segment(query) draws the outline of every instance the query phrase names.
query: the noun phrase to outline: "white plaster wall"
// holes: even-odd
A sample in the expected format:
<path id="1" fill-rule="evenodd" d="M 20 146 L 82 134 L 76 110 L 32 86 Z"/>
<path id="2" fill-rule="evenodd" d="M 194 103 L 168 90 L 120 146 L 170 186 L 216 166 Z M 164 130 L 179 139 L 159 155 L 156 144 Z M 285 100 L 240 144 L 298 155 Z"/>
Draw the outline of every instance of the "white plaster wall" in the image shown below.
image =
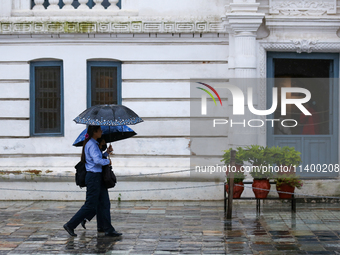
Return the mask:
<path id="1" fill-rule="evenodd" d="M 260 5 L 258 9 L 258 12 L 261 13 L 266 13 L 266 15 L 269 11 L 269 0 L 256 0 L 257 3 L 260 3 Z"/>
<path id="2" fill-rule="evenodd" d="M 0 7 L 1 5 L 0 12 L 0 17 L 3 17 L 10 16 L 12 7 L 12 0 L 0 0 Z"/>
<path id="3" fill-rule="evenodd" d="M 50 168 L 48 170 L 57 168 L 68 167 L 68 170 L 74 173 L 74 166 L 79 160 L 80 154 L 76 155 L 64 156 L 54 155 L 46 157 L 42 157 L 37 161 L 36 157 L 32 156 L 23 157 L 23 156 L 12 157 L 8 157 L 0 158 L 2 168 L 9 169 L 14 169 L 19 170 L 24 168 L 29 169 L 46 169 L 46 165 Z M 111 157 L 111 158 L 114 163 L 114 168 L 118 170 L 118 166 L 121 166 L 122 170 L 126 168 L 132 168 L 136 166 L 145 168 L 149 167 L 153 168 L 155 167 L 170 168 L 175 166 L 185 168 L 188 163 L 188 159 L 184 157 L 182 158 L 167 156 L 167 160 L 164 160 L 164 157 L 149 157 L 153 160 L 146 161 L 144 155 L 135 156 L 133 160 L 125 155 L 115 155 Z M 120 174 L 120 176 L 127 173 L 123 170 Z M 72 161 L 72 165 L 68 164 Z M 55 175 L 52 172 L 51 175 Z"/>
<path id="4" fill-rule="evenodd" d="M 161 0 L 163 1 L 155 0 L 122 0 L 122 9 L 128 9 L 126 10 L 135 9 L 139 10 L 139 15 L 144 16 L 183 16 L 181 15 L 190 16 L 200 16 L 215 15 L 219 16 L 224 14 L 225 10 L 225 5 L 229 2 L 225 0 L 208 0 L 210 1 L 202 0 Z"/>
<path id="5" fill-rule="evenodd" d="M 117 201 L 119 194 L 122 201 L 131 200 L 219 200 L 223 199 L 223 187 L 222 183 L 196 182 L 151 182 L 146 181 L 142 182 L 118 182 L 114 189 L 109 189 L 109 193 L 111 201 Z M 0 183 L 2 188 L 12 189 L 14 187 L 19 187 L 24 191 L 16 191 L 10 190 L 0 192 L 0 200 L 70 200 L 68 201 L 76 200 L 85 201 L 85 189 L 81 189 L 72 182 L 56 182 L 52 183 L 48 182 L 43 182 L 38 184 L 34 182 L 6 182 L 4 183 Z M 163 189 L 165 188 L 178 188 L 180 189 L 168 191 L 170 190 L 148 191 L 140 191 L 130 192 L 134 190 Z M 204 186 L 206 185 L 214 185 L 210 187 L 201 188 L 197 186 Z M 184 187 L 195 187 L 188 189 Z M 44 190 L 48 190 L 48 192 L 43 192 Z M 224 204 L 221 200 L 221 206 Z"/>
<path id="6" fill-rule="evenodd" d="M 130 99 L 143 98 L 147 99 L 149 98 L 153 99 L 162 98 L 167 98 L 188 99 L 190 96 L 190 91 L 189 82 L 178 81 L 166 82 L 134 82 L 123 82 L 122 88 L 124 88 L 122 92 L 122 96 L 124 99 L 126 101 Z M 152 93 L 149 92 L 152 91 Z"/>
<path id="7" fill-rule="evenodd" d="M 138 133 L 136 137 L 113 144 L 116 155 L 113 158 L 115 170 L 117 175 L 161 172 L 188 168 L 191 150 L 189 142 L 189 78 L 230 78 L 227 61 L 229 48 L 226 41 L 216 40 L 216 34 L 202 34 L 202 40 L 199 34 L 183 34 L 175 40 L 168 34 L 156 35 L 163 40 L 158 42 L 150 38 L 148 34 L 132 35 L 134 34 L 119 35 L 115 38 L 109 38 L 108 34 L 94 35 L 74 35 L 70 34 L 50 35 L 55 39 L 48 39 L 42 35 L 18 35 L 17 39 L 2 38 L 0 50 L 0 170 L 13 171 L 42 170 L 44 174 L 74 176 L 74 166 L 79 159 L 81 149 L 70 146 L 85 126 L 76 124 L 71 120 L 86 108 L 86 60 L 122 60 L 122 88 L 123 104 L 134 109 L 146 122 L 131 127 Z M 56 59 L 63 60 L 64 72 L 65 137 L 29 137 L 29 62 L 36 59 Z M 221 16 L 225 14 L 225 5 L 230 2 L 226 0 L 163 0 L 122 0 L 122 9 L 137 9 L 141 17 L 146 20 L 164 18 L 177 19 L 186 19 L 194 22 L 203 18 L 219 21 Z M 201 189 L 173 192 L 167 191 L 126 195 L 122 199 L 222 199 L 221 187 L 212 191 Z M 297 23 L 292 23 L 295 29 L 273 28 L 267 40 L 272 42 L 285 40 L 321 38 L 328 41 L 338 41 L 334 30 L 304 31 L 295 28 Z M 0 199 L 82 199 L 84 197 L 67 193 L 51 193 L 40 196 L 35 192 L 7 192 L 0 194 Z M 307 183 L 302 191 L 311 193 L 315 190 L 329 194 L 339 194 L 339 187 L 333 180 L 325 185 L 312 181 Z M 119 187 L 131 189 L 138 187 L 169 187 L 173 185 L 184 185 L 191 186 L 191 182 L 177 184 L 173 182 L 146 182 L 122 182 Z M 226 145 L 247 145 L 257 143 L 258 137 L 252 133 L 247 133 L 240 138 L 231 134 L 228 138 L 224 138 Z M 51 188 L 50 183 L 20 183 L 20 176 L 10 176 L 18 179 L 18 183 L 12 182 L 2 182 L 1 187 L 12 187 L 16 185 L 31 189 Z M 74 183 L 60 182 L 55 189 L 78 190 Z M 259 0 L 259 12 L 268 13 L 269 0 Z M 8 5 L 1 5 L 0 16 L 8 16 Z M 19 9 L 25 9 L 24 0 L 15 0 L 14 5 Z M 189 178 L 188 172 L 165 177 Z M 203 144 L 199 139 L 195 141 L 202 146 L 210 146 Z M 304 22 L 304 27 L 310 27 L 310 22 Z M 270 26 L 270 15 L 265 22 Z M 283 20 L 282 25 L 288 24 Z"/>
<path id="8" fill-rule="evenodd" d="M 29 116 L 29 101 L 25 100 L 26 101 L 0 101 L 0 113 L 1 117 L 21 117 L 28 118 Z"/>
<path id="9" fill-rule="evenodd" d="M 0 95 L 0 99 L 29 99 L 29 86 L 28 82 L 19 83 L 15 82 L 10 83 L 8 82 L 2 82 L 4 83 L 0 83 L 0 89 L 1 93 Z"/>
<path id="10" fill-rule="evenodd" d="M 179 119 L 170 119 L 166 121 L 148 120 L 137 125 L 133 127 L 134 131 L 141 136 L 141 135 L 146 136 L 165 136 L 169 137 L 182 136 L 187 136 L 187 138 L 190 134 L 190 121 L 186 119 L 182 119 L 178 118 Z"/>
<path id="11" fill-rule="evenodd" d="M 228 45 L 217 43 L 214 45 L 215 40 L 203 40 L 201 44 L 198 38 L 194 44 L 192 40 L 187 41 L 185 38 L 175 41 L 168 37 L 168 43 L 164 42 L 158 44 L 150 38 L 150 43 L 145 42 L 140 44 L 137 40 L 135 44 L 132 38 L 116 42 L 113 38 L 105 39 L 96 39 L 95 42 L 87 37 L 82 40 L 82 35 L 77 36 L 73 35 L 71 39 L 54 39 L 54 40 L 43 38 L 36 40 L 35 38 L 31 39 L 4 40 L 2 42 L 1 49 L 0 61 L 22 61 L 24 66 L 25 62 L 37 59 L 51 58 L 69 60 L 66 62 L 74 61 L 80 63 L 87 59 L 114 59 L 122 61 L 164 61 L 168 62 L 173 61 L 226 61 L 228 56 Z M 76 74 L 82 71 L 83 66 L 74 66 L 72 71 L 77 70 Z M 28 77 L 28 68 L 24 76 Z M 4 63 L 7 67 L 10 63 Z"/>
<path id="12" fill-rule="evenodd" d="M 22 61 L 21 63 L 16 62 L 8 63 L 0 63 L 0 79 L 5 80 L 21 80 L 19 79 L 28 80 L 29 78 L 29 66 L 27 62 Z M 14 60 L 9 60 L 12 61 Z"/>
<path id="13" fill-rule="evenodd" d="M 30 1 L 20 0 L 2 0 L 0 1 L 12 2 L 12 8 L 18 10 L 23 10 L 27 9 L 26 10 L 31 8 L 31 6 Z"/>
<path id="14" fill-rule="evenodd" d="M 214 44 L 214 39 L 205 39 L 201 44 L 198 38 L 195 43 L 190 43 L 183 39 L 183 43 L 170 42 L 161 44 L 122 42 L 113 42 L 106 39 L 94 42 L 77 39 L 61 41 L 52 39 L 32 40 L 18 39 L 15 43 L 7 42 L 0 47 L 0 90 L 0 165 L 0 171 L 17 171 L 40 170 L 43 175 L 51 175 L 74 176 L 74 166 L 79 160 L 81 148 L 71 147 L 72 143 L 85 126 L 74 124 L 73 119 L 86 108 L 86 60 L 122 60 L 122 90 L 123 104 L 131 108 L 146 121 L 132 127 L 138 134 L 135 138 L 113 143 L 115 155 L 113 159 L 115 171 L 118 176 L 145 173 L 151 173 L 186 169 L 190 167 L 189 120 L 190 78 L 228 78 L 228 67 L 227 62 L 228 46 L 218 43 Z M 64 107 L 65 133 L 64 137 L 29 137 L 29 61 L 39 59 L 57 59 L 63 61 L 64 81 Z M 164 177 L 171 178 L 190 177 L 189 172 Z M 53 198 L 63 197 L 55 193 Z M 160 197 L 155 195 L 155 200 Z"/>
<path id="15" fill-rule="evenodd" d="M 24 136 L 28 137 L 29 135 L 29 120 L 8 120 L 4 119 L 6 120 L 0 120 L 1 122 L 0 136 L 7 137 L 20 137 Z M 0 101 L 0 105 L 1 107 L 1 103 Z M 1 109 L 0 111 L 1 113 Z"/>
<path id="16" fill-rule="evenodd" d="M 109 190 L 111 202 L 117 201 L 120 193 L 121 200 L 222 200 L 223 198 L 223 183 L 219 182 L 200 182 L 184 181 L 180 182 L 148 181 L 139 182 L 133 181 L 129 182 L 119 181 L 115 188 Z M 25 182 L 13 180 L 9 182 L 0 182 L 1 188 L 8 189 L 0 192 L 0 200 L 77 200 L 84 201 L 85 197 L 85 189 L 81 189 L 72 182 L 41 182 L 25 181 Z M 340 184 L 335 180 L 324 180 L 320 181 L 307 181 L 301 190 L 296 189 L 297 197 L 312 198 L 319 198 L 320 195 L 334 197 L 340 197 Z M 247 185 L 242 194 L 243 197 L 254 197 L 251 185 Z M 271 185 L 271 191 L 268 196 L 278 197 L 276 190 L 275 185 Z M 171 190 L 160 190 L 165 188 L 179 188 Z M 234 200 L 234 203 L 242 203 L 242 201 Z M 153 189 L 160 189 L 156 192 L 151 190 Z M 16 191 L 11 189 L 22 189 Z M 141 190 L 150 190 L 148 191 L 139 191 Z M 221 207 L 224 203 L 221 201 Z"/>
<path id="17" fill-rule="evenodd" d="M 122 78 L 125 79 L 175 79 L 179 79 L 202 78 L 226 78 L 228 64 L 217 64 L 213 63 L 207 64 L 200 63 L 200 64 L 193 63 L 187 64 L 165 64 L 161 63 L 159 64 L 125 64 L 122 69 Z"/>
<path id="18" fill-rule="evenodd" d="M 3 138 L 0 149 L 0 153 L 9 155 L 14 154 L 24 154 L 28 155 L 33 154 L 47 155 L 60 154 L 81 153 L 81 148 L 73 147 L 72 144 L 76 137 L 77 136 L 72 136 L 66 137 L 66 134 L 65 137 L 45 137 L 23 138 Z M 158 137 L 154 138 L 152 137 L 134 138 L 128 139 L 116 142 L 112 144 L 116 154 L 134 155 L 189 155 L 189 151 L 188 146 L 189 142 L 189 138 L 181 137 Z M 66 126 L 65 128 L 71 128 Z"/>

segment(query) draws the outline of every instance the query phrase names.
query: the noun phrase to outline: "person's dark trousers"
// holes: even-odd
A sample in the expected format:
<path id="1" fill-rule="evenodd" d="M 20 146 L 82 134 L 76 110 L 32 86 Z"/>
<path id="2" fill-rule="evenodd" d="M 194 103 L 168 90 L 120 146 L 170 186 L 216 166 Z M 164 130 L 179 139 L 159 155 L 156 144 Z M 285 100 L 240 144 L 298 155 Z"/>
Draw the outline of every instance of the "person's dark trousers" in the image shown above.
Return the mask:
<path id="1" fill-rule="evenodd" d="M 71 229 L 75 229 L 85 218 L 88 219 L 97 213 L 97 222 L 99 219 L 98 225 L 106 232 L 111 232 L 115 230 L 111 224 L 110 207 L 110 202 L 108 193 L 107 188 L 103 185 L 102 178 L 102 174 L 100 173 L 87 172 L 85 181 L 87 189 L 86 194 L 86 199 L 85 203 L 75 215 L 71 219 L 67 224 Z"/>
<path id="2" fill-rule="evenodd" d="M 103 182 L 102 181 L 101 190 L 101 195 L 99 199 L 99 203 L 97 209 L 97 218 L 96 216 L 97 222 L 97 227 L 98 229 L 102 229 L 106 232 L 110 232 L 114 230 L 114 229 L 111 225 L 111 216 L 110 211 L 111 205 L 107 188 L 105 187 Z M 109 222 L 112 228 L 109 228 L 109 230 L 107 230 L 103 227 L 107 225 L 106 221 L 107 222 Z"/>
<path id="3" fill-rule="evenodd" d="M 90 215 L 89 214 L 88 218 L 85 218 L 89 221 L 91 221 L 94 217 L 95 216 L 97 215 L 94 213 Z M 98 209 L 97 208 L 97 210 L 98 210 Z"/>
<path id="4" fill-rule="evenodd" d="M 103 229 L 102 225 L 103 225 L 101 218 L 97 216 L 97 229 Z M 86 216 L 89 218 L 85 218 L 90 222 L 96 215 L 96 212 L 94 213 L 90 214 L 92 215 Z M 97 211 L 100 210 L 101 205 L 100 204 L 99 202 L 97 209 Z"/>

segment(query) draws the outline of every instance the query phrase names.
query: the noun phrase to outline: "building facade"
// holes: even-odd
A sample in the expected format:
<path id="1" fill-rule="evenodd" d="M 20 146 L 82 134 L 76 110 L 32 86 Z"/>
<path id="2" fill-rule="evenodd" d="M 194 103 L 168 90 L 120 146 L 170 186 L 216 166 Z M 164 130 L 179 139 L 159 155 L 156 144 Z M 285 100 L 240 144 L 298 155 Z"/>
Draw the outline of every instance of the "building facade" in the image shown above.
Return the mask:
<path id="1" fill-rule="evenodd" d="M 256 144 L 272 146 L 277 145 L 292 145 L 302 152 L 304 162 L 310 164 L 321 162 L 336 165 L 339 157 L 338 118 L 339 88 L 335 81 L 339 74 L 339 60 L 340 42 L 339 38 L 340 18 L 337 0 L 305 0 L 297 1 L 275 0 L 212 0 L 176 0 L 168 1 L 146 0 L 59 0 L 1 0 L 0 26 L 0 164 L 2 193 L 0 199 L 83 199 L 84 194 L 74 183 L 74 166 L 79 160 L 81 149 L 71 145 L 85 126 L 73 123 L 73 119 L 86 108 L 99 103 L 116 103 L 128 106 L 144 119 L 143 123 L 131 127 L 139 134 L 129 139 L 113 143 L 115 172 L 121 178 L 110 198 L 136 199 L 222 199 L 224 190 L 221 185 L 190 189 L 174 189 L 179 188 L 209 185 L 223 182 L 224 174 L 193 178 L 188 171 L 168 174 L 143 176 L 137 175 L 176 171 L 190 168 L 190 156 L 195 155 L 190 142 L 190 79 L 262 78 L 313 77 L 334 78 L 326 89 L 314 89 L 312 101 L 317 103 L 320 112 L 325 112 L 323 131 L 312 135 L 294 132 L 284 136 L 277 134 L 275 130 L 265 126 L 257 129 L 227 129 L 224 136 L 225 148 Z M 321 175 L 309 174 L 303 192 L 331 195 L 340 194 L 338 179 L 339 173 L 334 171 Z M 267 97 L 270 89 L 265 82 L 256 87 L 256 106 L 260 109 L 266 109 L 269 103 Z M 127 192 L 141 189 L 159 189 L 154 191 Z"/>

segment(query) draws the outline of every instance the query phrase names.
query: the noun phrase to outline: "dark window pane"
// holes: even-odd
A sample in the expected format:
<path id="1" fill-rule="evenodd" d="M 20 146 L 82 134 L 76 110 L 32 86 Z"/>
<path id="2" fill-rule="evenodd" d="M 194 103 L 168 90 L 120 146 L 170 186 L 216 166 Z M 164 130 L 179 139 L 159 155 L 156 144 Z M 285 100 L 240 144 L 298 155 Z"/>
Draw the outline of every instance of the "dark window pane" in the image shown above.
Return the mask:
<path id="1" fill-rule="evenodd" d="M 117 67 L 92 67 L 91 70 L 91 105 L 106 104 L 117 104 Z"/>
<path id="2" fill-rule="evenodd" d="M 61 87 L 60 80 L 60 66 L 54 67 L 36 67 L 35 70 L 35 133 L 57 133 L 61 132 L 61 95 L 60 91 Z"/>
<path id="3" fill-rule="evenodd" d="M 275 78 L 280 78 L 275 80 L 275 84 L 274 86 L 278 88 L 278 105 L 281 106 L 281 94 L 280 92 L 282 87 L 297 87 L 304 88 L 310 91 L 312 96 L 310 101 L 304 105 L 307 110 L 311 112 L 312 116 L 302 114 L 300 110 L 294 105 L 287 105 L 287 115 L 283 119 L 295 119 L 299 124 L 293 128 L 284 128 L 280 125 L 277 125 L 274 129 L 274 134 L 283 135 L 281 134 L 296 135 L 321 135 L 330 134 L 330 113 L 329 109 L 330 89 L 329 71 L 331 62 L 330 60 L 314 59 L 275 59 Z M 288 93 L 287 98 L 294 99 L 304 97 L 304 96 L 297 93 Z M 280 110 L 279 106 L 274 115 L 276 120 L 281 118 Z M 293 125 L 293 123 L 286 123 L 289 125 Z"/>

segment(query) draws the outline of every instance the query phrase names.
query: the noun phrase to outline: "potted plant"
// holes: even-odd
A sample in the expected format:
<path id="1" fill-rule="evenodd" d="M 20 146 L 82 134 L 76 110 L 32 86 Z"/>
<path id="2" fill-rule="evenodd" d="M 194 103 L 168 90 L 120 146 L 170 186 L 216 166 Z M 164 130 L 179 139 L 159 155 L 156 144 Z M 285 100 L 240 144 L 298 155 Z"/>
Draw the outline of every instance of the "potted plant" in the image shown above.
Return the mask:
<path id="1" fill-rule="evenodd" d="M 258 145 L 253 145 L 245 147 L 245 156 L 244 156 L 248 162 L 255 166 L 266 165 L 270 164 L 273 162 L 272 159 L 272 151 L 270 148 Z"/>
<path id="2" fill-rule="evenodd" d="M 236 169 L 239 173 L 241 166 L 242 166 L 244 161 L 248 159 L 246 158 L 245 154 L 245 151 L 241 148 L 243 147 L 238 147 L 236 150 L 235 163 Z M 225 165 L 230 165 L 230 161 L 231 157 L 230 156 L 232 148 L 231 148 L 227 150 L 222 151 L 224 152 L 223 157 L 221 161 L 225 163 Z"/>
<path id="3" fill-rule="evenodd" d="M 234 185 L 233 194 L 233 198 L 240 198 L 241 195 L 244 189 L 244 185 L 243 180 L 245 179 L 245 175 L 244 172 L 235 172 L 234 175 Z M 226 190 L 229 195 L 229 188 L 230 178 L 228 177 L 229 173 L 227 176 Z M 236 184 L 238 185 L 235 185 Z"/>
<path id="4" fill-rule="evenodd" d="M 288 199 L 292 197 L 292 194 L 295 190 L 295 188 L 301 189 L 302 185 L 303 187 L 303 182 L 301 181 L 299 177 L 294 174 L 286 174 L 282 175 L 275 180 L 276 184 L 276 188 L 281 199 Z M 287 193 L 280 193 L 282 192 L 289 192 Z M 292 193 L 291 194 L 287 194 L 290 193 Z"/>
<path id="5" fill-rule="evenodd" d="M 272 164 L 272 154 L 271 150 L 267 147 L 256 145 L 252 145 L 246 147 L 245 155 L 248 162 L 252 163 L 252 168 L 249 174 L 254 178 L 252 186 L 256 198 L 266 198 L 269 192 L 271 185 L 270 187 L 269 179 L 273 177 L 272 172 L 268 169 L 268 165 Z"/>
<path id="6" fill-rule="evenodd" d="M 294 149 L 296 148 L 287 146 L 282 147 L 276 146 L 278 147 L 274 147 L 270 148 L 272 155 L 273 159 L 273 163 L 280 167 L 280 174 L 286 173 L 290 173 L 295 172 L 293 167 L 295 167 L 301 163 L 301 159 L 300 154 L 302 154 Z"/>

